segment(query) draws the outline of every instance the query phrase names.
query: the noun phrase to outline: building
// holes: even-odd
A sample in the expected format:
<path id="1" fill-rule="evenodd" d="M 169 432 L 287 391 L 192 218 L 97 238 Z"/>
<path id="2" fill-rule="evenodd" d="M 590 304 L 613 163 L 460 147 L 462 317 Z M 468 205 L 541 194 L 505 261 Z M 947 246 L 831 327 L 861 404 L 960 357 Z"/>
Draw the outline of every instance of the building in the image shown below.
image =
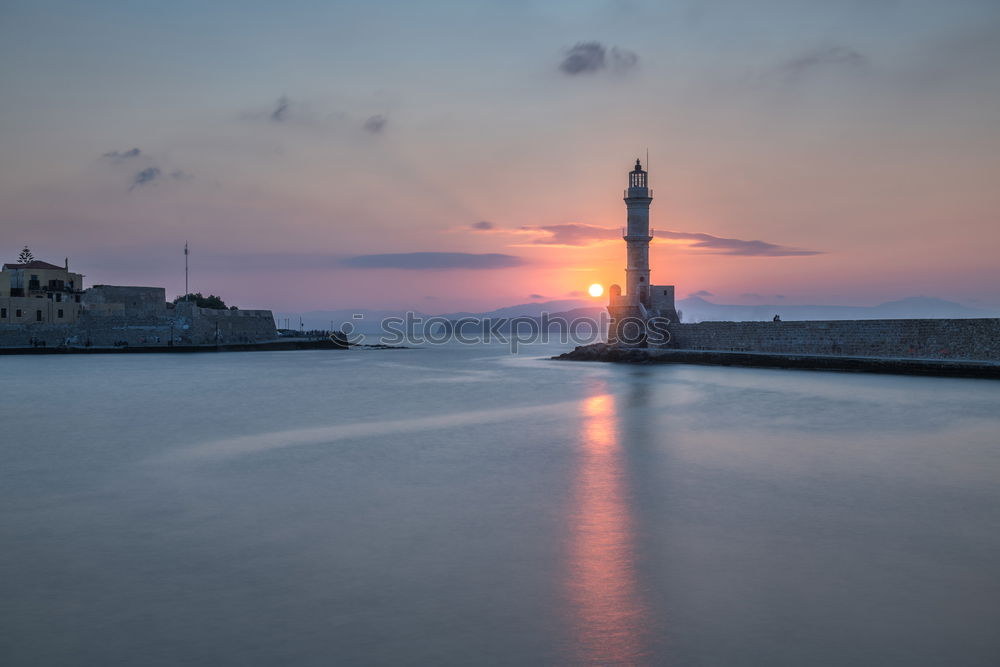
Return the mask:
<path id="1" fill-rule="evenodd" d="M 67 259 L 62 267 L 46 262 L 34 260 L 26 263 L 3 264 L 0 274 L 0 323 L 16 324 L 37 323 L 67 324 L 76 322 L 80 309 L 80 304 L 83 293 L 83 274 L 69 272 Z"/>
<path id="2" fill-rule="evenodd" d="M 628 186 L 624 192 L 624 199 L 627 210 L 627 225 L 623 230 L 623 238 L 626 244 L 626 288 L 624 294 L 619 284 L 612 285 L 609 290 L 609 303 L 608 310 L 611 317 L 608 336 L 610 342 L 630 342 L 645 347 L 647 324 L 656 317 L 665 323 L 677 323 L 679 319 L 675 307 L 673 285 L 652 285 L 650 281 L 649 247 L 654 235 L 649 223 L 649 210 L 653 199 L 648 180 L 648 175 L 637 158 L 634 169 L 628 174 Z"/>
<path id="3" fill-rule="evenodd" d="M 275 340 L 277 336 L 273 315 L 269 310 L 220 310 L 198 307 L 193 302 L 167 303 L 164 287 L 98 285 L 83 290 L 83 274 L 69 272 L 67 259 L 63 267 L 40 261 L 3 265 L 0 271 L 0 348 L 53 347 L 72 348 L 163 347 L 178 345 L 189 347 L 250 344 Z"/>

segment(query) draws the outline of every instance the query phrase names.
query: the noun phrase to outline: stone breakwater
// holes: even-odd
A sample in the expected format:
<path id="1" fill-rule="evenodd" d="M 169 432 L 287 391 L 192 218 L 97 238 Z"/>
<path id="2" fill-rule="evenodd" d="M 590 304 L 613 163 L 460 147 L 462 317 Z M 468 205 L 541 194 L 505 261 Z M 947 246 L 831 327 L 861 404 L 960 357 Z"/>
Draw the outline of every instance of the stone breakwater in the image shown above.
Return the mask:
<path id="1" fill-rule="evenodd" d="M 713 350 L 690 350 L 651 348 L 632 348 L 599 343 L 576 348 L 554 358 L 558 360 L 591 361 L 645 364 L 686 364 L 810 370 L 918 375 L 994 379 L 1000 379 L 1000 362 L 934 359 L 921 359 L 780 353 L 736 352 Z"/>
<path id="2" fill-rule="evenodd" d="M 922 359 L 1000 361 L 1000 318 L 980 319 L 921 319 L 752 322 L 709 322 L 669 325 L 671 340 L 665 347 L 683 350 L 713 350 L 717 351 Z"/>

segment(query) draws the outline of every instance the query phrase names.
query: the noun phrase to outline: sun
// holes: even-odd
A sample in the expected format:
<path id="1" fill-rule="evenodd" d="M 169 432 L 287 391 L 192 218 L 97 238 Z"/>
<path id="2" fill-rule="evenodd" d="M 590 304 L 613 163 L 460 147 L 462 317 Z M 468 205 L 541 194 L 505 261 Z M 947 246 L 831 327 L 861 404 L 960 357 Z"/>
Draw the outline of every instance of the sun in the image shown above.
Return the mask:
<path id="1" fill-rule="evenodd" d="M 593 297 L 599 297 L 603 295 L 604 291 L 603 285 L 596 283 L 590 285 L 588 289 L 588 293 Z"/>

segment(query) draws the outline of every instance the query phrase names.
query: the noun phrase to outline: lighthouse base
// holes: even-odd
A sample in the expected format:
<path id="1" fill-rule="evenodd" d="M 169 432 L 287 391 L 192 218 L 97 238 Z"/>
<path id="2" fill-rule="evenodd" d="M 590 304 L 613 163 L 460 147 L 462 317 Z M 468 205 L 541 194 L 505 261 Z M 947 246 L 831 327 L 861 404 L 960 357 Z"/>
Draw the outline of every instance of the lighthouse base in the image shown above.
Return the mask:
<path id="1" fill-rule="evenodd" d="M 674 301 L 674 286 L 651 285 L 641 290 L 639 295 L 622 295 L 612 288 L 608 309 L 610 320 L 608 332 L 608 343 L 628 347 L 669 346 L 670 337 L 666 326 L 679 323 L 679 318 Z"/>

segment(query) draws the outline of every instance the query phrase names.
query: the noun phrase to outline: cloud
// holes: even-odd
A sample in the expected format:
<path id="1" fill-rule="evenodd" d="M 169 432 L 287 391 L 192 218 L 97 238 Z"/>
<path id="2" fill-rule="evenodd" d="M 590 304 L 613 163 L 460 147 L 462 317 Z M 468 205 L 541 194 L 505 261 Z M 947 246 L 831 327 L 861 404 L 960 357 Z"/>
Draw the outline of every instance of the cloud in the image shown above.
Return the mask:
<path id="1" fill-rule="evenodd" d="M 742 298 L 757 299 L 762 299 L 763 297 L 762 295 L 755 293 L 744 293 L 740 295 Z"/>
<path id="2" fill-rule="evenodd" d="M 455 252 L 414 252 L 406 253 L 362 255 L 342 259 L 339 264 L 350 268 L 373 269 L 436 270 L 465 269 L 479 270 L 486 269 L 500 269 L 521 266 L 524 262 L 520 257 L 497 253 L 479 254 Z"/>
<path id="3" fill-rule="evenodd" d="M 567 291 L 566 296 L 571 297 L 578 297 L 583 296 L 586 294 L 582 291 L 578 290 L 574 290 L 569 292 L 568 293 Z"/>
<path id="4" fill-rule="evenodd" d="M 788 60 L 781 64 L 780 69 L 788 78 L 799 79 L 813 72 L 834 69 L 859 69 L 868 65 L 867 57 L 852 49 L 841 46 L 827 46 L 810 50 Z"/>
<path id="5" fill-rule="evenodd" d="M 288 117 L 289 109 L 291 102 L 287 96 L 281 96 L 277 101 L 275 107 L 270 113 L 269 118 L 271 121 L 280 123 L 285 121 Z"/>
<path id="6" fill-rule="evenodd" d="M 584 246 L 603 241 L 621 239 L 621 233 L 620 228 L 607 228 L 579 223 L 567 223 L 547 226 L 525 226 L 520 229 L 526 232 L 540 232 L 546 235 L 535 239 L 531 243 L 542 245 Z"/>
<path id="7" fill-rule="evenodd" d="M 378 114 L 367 117 L 363 125 L 363 129 L 371 133 L 376 134 L 381 133 L 387 125 L 388 120 L 385 116 Z"/>
<path id="8" fill-rule="evenodd" d="M 137 187 L 153 184 L 161 175 L 161 170 L 156 167 L 148 167 L 139 171 L 134 175 L 132 184 L 129 189 L 130 191 Z"/>
<path id="9" fill-rule="evenodd" d="M 622 49 L 614 46 L 611 50 L 611 57 L 612 67 L 619 71 L 624 71 L 635 67 L 638 63 L 638 55 L 630 50 Z"/>
<path id="10" fill-rule="evenodd" d="M 745 240 L 719 237 L 703 233 L 666 231 L 656 230 L 655 238 L 677 241 L 686 241 L 687 247 L 715 254 L 747 256 L 805 256 L 823 254 L 818 251 L 796 249 L 758 240 Z M 525 226 L 520 229 L 528 233 L 540 233 L 544 235 L 533 240 L 532 244 L 543 245 L 586 246 L 621 238 L 621 228 L 609 228 L 579 223 L 567 223 L 547 226 Z"/>
<path id="11" fill-rule="evenodd" d="M 786 298 L 786 296 L 782 294 L 776 294 L 775 297 L 777 299 L 782 300 Z"/>
<path id="12" fill-rule="evenodd" d="M 595 73 L 606 68 L 610 65 L 615 71 L 622 72 L 635 67 L 638 62 L 638 55 L 631 51 L 617 47 L 612 47 L 609 52 L 607 48 L 599 42 L 595 41 L 581 42 L 566 50 L 565 56 L 559 65 L 559 70 L 570 76 Z"/>
<path id="13" fill-rule="evenodd" d="M 532 294 L 528 297 L 533 300 L 542 300 L 546 298 L 546 297 L 540 294 Z"/>
<path id="14" fill-rule="evenodd" d="M 689 297 L 711 297 L 716 296 L 712 292 L 705 290 L 699 290 L 689 295 Z"/>
<path id="15" fill-rule="evenodd" d="M 595 72 L 606 67 L 606 49 L 599 42 L 581 42 L 568 49 L 565 57 L 559 65 L 559 69 L 566 74 L 571 75 Z"/>
<path id="16" fill-rule="evenodd" d="M 116 162 L 133 158 L 139 157 L 141 153 L 141 149 L 135 147 L 129 150 L 121 152 L 116 150 L 105 153 L 101 156 L 104 158 L 110 159 Z"/>
<path id="17" fill-rule="evenodd" d="M 488 231 L 494 229 L 494 223 L 487 221 L 480 221 L 470 225 L 471 229 L 479 231 Z"/>
<path id="18" fill-rule="evenodd" d="M 188 181 L 194 179 L 191 174 L 180 169 L 173 169 L 165 173 L 157 163 L 157 160 L 153 159 L 138 148 L 134 148 L 124 151 L 110 151 L 102 154 L 102 158 L 108 160 L 115 165 L 125 165 L 126 161 L 129 168 L 134 169 L 129 188 L 129 192 L 138 187 L 155 184 L 159 181 L 168 178 L 174 181 Z M 138 165 L 147 165 L 140 169 Z"/>
<path id="19" fill-rule="evenodd" d="M 683 241 L 693 241 L 687 245 L 696 249 L 705 250 L 713 254 L 735 255 L 742 256 L 807 256 L 823 254 L 818 251 L 796 249 L 758 240 L 747 240 L 719 237 L 703 233 L 678 232 L 657 230 L 655 234 L 656 238 Z"/>

